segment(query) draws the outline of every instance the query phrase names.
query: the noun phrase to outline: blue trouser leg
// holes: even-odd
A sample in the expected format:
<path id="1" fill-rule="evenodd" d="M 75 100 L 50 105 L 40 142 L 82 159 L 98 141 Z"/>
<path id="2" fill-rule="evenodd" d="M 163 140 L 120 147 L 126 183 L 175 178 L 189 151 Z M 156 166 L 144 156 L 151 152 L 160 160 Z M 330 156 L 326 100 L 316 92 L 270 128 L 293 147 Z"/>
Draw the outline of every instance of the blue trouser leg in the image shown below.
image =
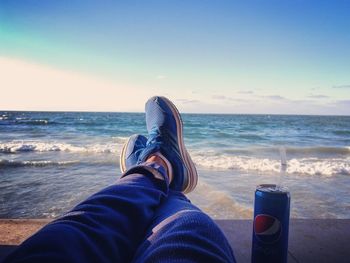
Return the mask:
<path id="1" fill-rule="evenodd" d="M 156 209 L 167 194 L 168 190 L 167 181 L 156 178 L 149 173 L 147 175 L 131 174 L 118 180 L 115 185 L 110 186 L 95 194 L 74 208 L 71 212 L 49 224 L 19 246 L 4 262 L 102 262 L 127 262 L 131 260 L 138 246 L 143 239 L 146 231 L 152 221 Z"/>
<path id="2" fill-rule="evenodd" d="M 179 192 L 168 191 L 168 180 L 146 171 L 139 171 L 144 174 L 130 174 L 118 180 L 115 185 L 106 188 L 92 196 L 77 206 L 69 213 L 49 224 L 19 246 L 4 262 L 129 262 L 133 260 L 140 262 L 168 261 L 207 262 L 233 262 L 234 258 L 231 250 L 224 236 L 220 230 L 210 218 L 195 207 Z"/>
<path id="3" fill-rule="evenodd" d="M 163 202 L 157 210 L 152 224 L 147 231 L 146 237 L 140 246 L 133 260 L 135 262 L 236 262 L 231 248 L 223 233 L 213 221 L 213 220 L 196 207 L 181 193 L 170 190 L 168 196 Z"/>

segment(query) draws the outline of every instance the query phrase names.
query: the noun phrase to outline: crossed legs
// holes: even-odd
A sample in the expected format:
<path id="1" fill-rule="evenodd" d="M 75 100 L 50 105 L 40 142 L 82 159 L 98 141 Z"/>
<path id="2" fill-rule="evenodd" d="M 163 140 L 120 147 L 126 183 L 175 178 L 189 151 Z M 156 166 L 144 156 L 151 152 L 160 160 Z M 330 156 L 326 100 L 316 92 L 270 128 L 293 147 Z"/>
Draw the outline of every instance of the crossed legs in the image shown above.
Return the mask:
<path id="1" fill-rule="evenodd" d="M 150 163 L 149 170 L 139 169 L 140 173 L 129 174 L 117 180 L 116 184 L 102 190 L 78 205 L 67 214 L 49 224 L 27 240 L 3 262 L 149 262 L 169 262 L 173 261 L 196 262 L 234 262 L 234 257 L 230 247 L 221 231 L 210 218 L 193 205 L 189 201 L 181 192 L 169 190 L 167 178 L 158 178 L 151 173 L 158 164 Z M 160 174 L 164 173 L 164 170 L 158 170 Z"/>

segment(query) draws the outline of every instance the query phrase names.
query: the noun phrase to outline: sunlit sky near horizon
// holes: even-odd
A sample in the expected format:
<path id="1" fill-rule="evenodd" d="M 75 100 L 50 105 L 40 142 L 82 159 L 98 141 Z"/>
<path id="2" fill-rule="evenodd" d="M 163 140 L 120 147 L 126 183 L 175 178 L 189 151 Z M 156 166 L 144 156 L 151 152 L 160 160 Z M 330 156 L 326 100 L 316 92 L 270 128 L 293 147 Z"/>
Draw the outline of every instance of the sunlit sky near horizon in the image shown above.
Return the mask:
<path id="1" fill-rule="evenodd" d="M 14 1 L 0 0 L 0 91 L 2 96 L 0 110 L 38 110 L 143 111 L 144 103 L 151 95 L 164 95 L 172 99 L 182 112 L 209 113 L 323 114 L 350 115 L 350 1 L 269 0 L 265 1 L 207 1 L 203 0 L 169 1 L 40 1 L 36 0 Z"/>

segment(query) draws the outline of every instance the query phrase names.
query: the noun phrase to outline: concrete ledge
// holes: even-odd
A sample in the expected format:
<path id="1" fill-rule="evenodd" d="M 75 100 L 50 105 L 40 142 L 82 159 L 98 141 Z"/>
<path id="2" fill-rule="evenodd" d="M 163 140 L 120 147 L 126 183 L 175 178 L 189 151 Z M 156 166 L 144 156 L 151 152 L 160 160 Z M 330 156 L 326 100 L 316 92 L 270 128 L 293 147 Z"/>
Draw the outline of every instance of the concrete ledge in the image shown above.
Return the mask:
<path id="1" fill-rule="evenodd" d="M 350 219 L 292 219 L 290 223 L 289 246 L 289 253 L 288 262 L 349 262 L 350 256 Z M 50 221 L 45 219 L 0 219 L 0 260 L 14 249 L 20 243 Z M 252 220 L 216 220 L 216 222 L 224 232 L 234 250 L 235 255 L 238 262 L 250 262 L 252 230 Z"/>
<path id="2" fill-rule="evenodd" d="M 289 231 L 288 262 L 315 262 L 319 263 L 326 262 L 350 262 L 350 219 L 291 219 Z M 252 220 L 216 220 L 216 222 L 222 229 L 229 241 L 233 249 L 238 262 L 250 262 L 252 235 Z"/>

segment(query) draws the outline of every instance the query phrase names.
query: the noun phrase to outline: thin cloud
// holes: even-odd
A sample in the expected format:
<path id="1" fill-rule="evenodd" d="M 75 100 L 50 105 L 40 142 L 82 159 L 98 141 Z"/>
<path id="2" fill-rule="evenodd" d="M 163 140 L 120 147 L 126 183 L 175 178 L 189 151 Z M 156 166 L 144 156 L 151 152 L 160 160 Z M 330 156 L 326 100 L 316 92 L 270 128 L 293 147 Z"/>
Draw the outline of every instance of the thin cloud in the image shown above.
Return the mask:
<path id="1" fill-rule="evenodd" d="M 176 99 L 176 101 L 177 101 L 184 104 L 190 104 L 197 103 L 201 102 L 199 100 L 191 99 Z"/>
<path id="2" fill-rule="evenodd" d="M 281 101 L 283 101 L 281 100 L 285 101 L 289 99 L 283 97 L 279 95 L 269 95 L 271 96 L 266 96 L 264 97 L 272 100 Z"/>
<path id="3" fill-rule="evenodd" d="M 307 96 L 308 98 L 317 99 L 324 99 L 331 98 L 329 96 L 318 94 L 311 94 Z"/>
<path id="4" fill-rule="evenodd" d="M 225 101 L 236 102 L 243 102 L 247 101 L 247 100 L 239 98 L 235 98 L 227 96 L 221 95 L 212 95 L 211 98 L 215 100 Z"/>
<path id="5" fill-rule="evenodd" d="M 212 99 L 219 100 L 228 100 L 229 98 L 229 97 L 222 95 L 212 95 Z"/>
<path id="6" fill-rule="evenodd" d="M 167 77 L 163 75 L 160 75 L 156 76 L 156 79 L 160 80 L 163 79 L 167 78 Z"/>
<path id="7" fill-rule="evenodd" d="M 346 106 L 350 106 L 350 100 L 338 100 L 336 103 L 340 105 Z"/>
<path id="8" fill-rule="evenodd" d="M 299 104 L 312 105 L 310 104 L 316 105 L 315 102 L 315 100 L 309 99 L 302 99 L 288 100 L 287 98 L 287 101 L 291 102 L 289 103 Z"/>
<path id="9" fill-rule="evenodd" d="M 251 90 L 242 90 L 237 92 L 240 94 L 252 94 L 255 92 Z"/>
<path id="10" fill-rule="evenodd" d="M 350 87 L 350 85 L 334 85 L 333 88 L 338 89 L 349 89 Z"/>

